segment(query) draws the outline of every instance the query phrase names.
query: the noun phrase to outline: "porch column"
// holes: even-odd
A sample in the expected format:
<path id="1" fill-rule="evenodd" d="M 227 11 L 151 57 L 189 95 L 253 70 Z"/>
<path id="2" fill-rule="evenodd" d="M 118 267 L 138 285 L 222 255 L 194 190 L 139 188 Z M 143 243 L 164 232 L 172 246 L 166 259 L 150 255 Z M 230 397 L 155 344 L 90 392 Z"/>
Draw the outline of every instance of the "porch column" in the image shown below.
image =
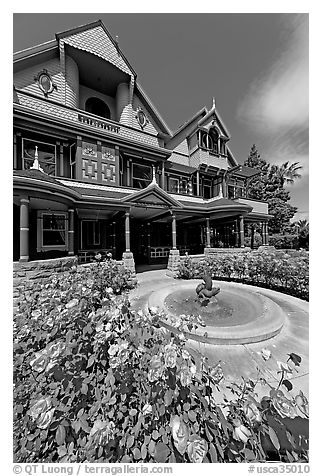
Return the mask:
<path id="1" fill-rule="evenodd" d="M 116 259 L 116 221 L 112 222 L 112 250 L 113 258 Z"/>
<path id="2" fill-rule="evenodd" d="M 126 168 L 127 172 L 126 177 L 126 183 L 127 187 L 130 187 L 131 183 L 130 170 L 131 170 L 130 165 L 131 167 L 131 160 L 129 159 L 127 159 L 126 164 Z"/>
<path id="3" fill-rule="evenodd" d="M 176 276 L 178 272 L 180 261 L 180 255 L 179 251 L 176 246 L 176 218 L 175 214 L 172 214 L 172 248 L 170 251 L 168 261 L 167 270 L 166 274 L 172 276 Z"/>
<path id="4" fill-rule="evenodd" d="M 263 224 L 263 245 L 268 245 L 268 223 L 266 220 Z"/>
<path id="5" fill-rule="evenodd" d="M 235 220 L 234 229 L 235 227 L 235 247 L 238 247 L 239 240 L 238 231 L 238 220 Z"/>
<path id="6" fill-rule="evenodd" d="M 126 210 L 125 215 L 125 248 L 126 248 L 125 252 L 123 252 L 122 256 L 122 260 L 125 268 L 129 269 L 134 275 L 135 273 L 135 264 L 133 256 L 133 254 L 130 250 L 130 212 Z"/>
<path id="7" fill-rule="evenodd" d="M 68 255 L 73 256 L 74 254 L 74 209 L 70 208 L 69 210 L 68 208 Z"/>
<path id="8" fill-rule="evenodd" d="M 200 175 L 199 170 L 197 170 L 196 175 L 196 188 L 197 196 L 201 195 L 200 194 Z"/>
<path id="9" fill-rule="evenodd" d="M 176 217 L 173 213 L 172 218 L 172 249 L 175 250 L 177 249 L 176 244 Z"/>
<path id="10" fill-rule="evenodd" d="M 149 221 L 147 224 L 147 243 L 148 259 L 148 263 L 150 263 L 151 251 L 151 224 Z"/>
<path id="11" fill-rule="evenodd" d="M 165 189 L 165 168 L 164 163 L 162 160 L 162 165 L 161 180 L 161 187 L 164 191 Z"/>
<path id="12" fill-rule="evenodd" d="M 254 247 L 254 244 L 255 230 L 254 224 L 251 224 L 251 249 L 255 248 Z"/>
<path id="13" fill-rule="evenodd" d="M 239 232 L 240 246 L 242 249 L 245 245 L 244 244 L 244 217 L 241 215 L 239 218 Z"/>
<path id="14" fill-rule="evenodd" d="M 130 252 L 130 214 L 129 212 L 125 212 L 125 242 L 126 252 Z"/>
<path id="15" fill-rule="evenodd" d="M 209 248 L 211 247 L 210 240 L 210 222 L 209 218 L 206 218 L 206 247 Z"/>
<path id="16" fill-rule="evenodd" d="M 20 199 L 20 257 L 19 262 L 25 262 L 29 261 L 29 199 L 26 197 Z"/>

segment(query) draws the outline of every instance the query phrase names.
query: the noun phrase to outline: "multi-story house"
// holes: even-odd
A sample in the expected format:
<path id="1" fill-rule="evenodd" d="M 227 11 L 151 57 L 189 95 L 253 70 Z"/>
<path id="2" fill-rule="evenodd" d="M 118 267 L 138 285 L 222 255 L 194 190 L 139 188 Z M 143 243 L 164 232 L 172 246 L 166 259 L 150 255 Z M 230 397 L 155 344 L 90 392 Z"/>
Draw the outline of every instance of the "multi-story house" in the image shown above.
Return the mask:
<path id="1" fill-rule="evenodd" d="M 111 252 L 116 259 L 123 259 L 130 267 L 135 263 L 165 263 L 170 255 L 203 253 L 205 248 L 228 247 L 244 247 L 244 223 L 261 222 L 263 244 L 267 244 L 268 203 L 247 199 L 247 186 L 258 171 L 239 165 L 229 148 L 230 133 L 220 116 L 214 101 L 210 109 L 203 108 L 173 133 L 137 81 L 137 74 L 101 21 L 92 23 L 57 34 L 54 40 L 14 53 L 14 205 L 13 209 L 14 260 L 25 261 L 77 255 L 80 262 L 86 262 L 97 252 Z"/>

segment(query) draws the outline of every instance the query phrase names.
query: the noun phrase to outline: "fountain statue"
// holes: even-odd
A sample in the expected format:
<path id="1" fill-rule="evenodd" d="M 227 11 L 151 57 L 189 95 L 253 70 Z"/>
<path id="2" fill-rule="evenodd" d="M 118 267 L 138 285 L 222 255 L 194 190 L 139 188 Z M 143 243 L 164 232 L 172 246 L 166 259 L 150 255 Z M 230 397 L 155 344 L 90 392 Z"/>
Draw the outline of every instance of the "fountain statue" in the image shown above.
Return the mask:
<path id="1" fill-rule="evenodd" d="M 218 287 L 212 287 L 212 281 L 211 276 L 207 273 L 205 273 L 202 277 L 204 283 L 200 283 L 196 288 L 196 292 L 198 296 L 198 298 L 202 300 L 202 304 L 204 305 L 208 304 L 210 299 L 215 296 L 220 292 L 220 288 Z"/>

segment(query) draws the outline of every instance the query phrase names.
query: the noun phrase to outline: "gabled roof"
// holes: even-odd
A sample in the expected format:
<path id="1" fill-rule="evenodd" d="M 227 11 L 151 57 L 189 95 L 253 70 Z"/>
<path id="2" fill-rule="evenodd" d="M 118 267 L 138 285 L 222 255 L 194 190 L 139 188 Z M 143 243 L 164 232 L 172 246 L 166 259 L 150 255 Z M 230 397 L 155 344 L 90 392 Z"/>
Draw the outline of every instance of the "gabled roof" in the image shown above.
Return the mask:
<path id="1" fill-rule="evenodd" d="M 162 117 L 160 113 L 156 107 L 146 93 L 142 87 L 138 82 L 136 82 L 135 87 L 136 92 L 139 97 L 144 104 L 152 113 L 154 117 L 154 118 L 159 125 L 164 130 L 167 135 L 171 136 L 174 134 L 173 133 L 167 124 Z"/>
<path id="2" fill-rule="evenodd" d="M 167 142 L 166 147 L 172 150 L 180 143 L 185 139 L 192 134 L 192 132 L 202 126 L 214 116 L 220 127 L 227 139 L 231 138 L 230 137 L 230 133 L 219 114 L 215 104 L 215 100 L 213 98 L 213 104 L 209 111 L 206 107 L 202 108 L 187 121 L 178 128 Z M 236 160 L 230 151 L 233 160 L 238 164 Z"/>
<path id="3" fill-rule="evenodd" d="M 124 72 L 137 77 L 136 73 L 129 62 L 121 51 L 118 44 L 110 34 L 101 20 L 97 20 L 97 21 L 64 31 L 56 34 L 57 41 L 61 40 L 65 43 L 76 48 L 83 50 L 100 57 L 113 64 Z"/>
<path id="4" fill-rule="evenodd" d="M 165 191 L 156 184 L 152 183 L 145 188 L 128 196 L 123 198 L 122 201 L 140 203 L 163 204 L 172 207 L 183 208 L 180 202 L 172 197 Z"/>

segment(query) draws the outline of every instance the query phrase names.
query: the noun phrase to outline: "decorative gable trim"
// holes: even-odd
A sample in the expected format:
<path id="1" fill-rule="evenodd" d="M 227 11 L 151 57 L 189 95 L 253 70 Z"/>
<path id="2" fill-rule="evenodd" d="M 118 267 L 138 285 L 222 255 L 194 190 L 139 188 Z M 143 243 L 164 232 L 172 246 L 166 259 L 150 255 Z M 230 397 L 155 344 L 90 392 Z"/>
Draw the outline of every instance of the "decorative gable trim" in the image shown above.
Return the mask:
<path id="1" fill-rule="evenodd" d="M 124 197 L 122 200 L 124 202 L 133 202 L 144 205 L 146 203 L 154 204 L 155 206 L 163 204 L 171 208 L 173 207 L 178 208 L 183 208 L 183 206 L 180 202 L 175 199 L 162 189 L 156 184 L 151 183 L 144 189 L 134 193 L 129 196 Z"/>
<path id="2" fill-rule="evenodd" d="M 121 51 L 118 45 L 112 37 L 100 19 L 98 21 L 60 33 L 56 34 L 56 37 L 59 42 L 62 42 L 74 47 L 95 55 L 109 62 L 127 74 L 135 77 L 137 76 L 134 70 Z"/>

